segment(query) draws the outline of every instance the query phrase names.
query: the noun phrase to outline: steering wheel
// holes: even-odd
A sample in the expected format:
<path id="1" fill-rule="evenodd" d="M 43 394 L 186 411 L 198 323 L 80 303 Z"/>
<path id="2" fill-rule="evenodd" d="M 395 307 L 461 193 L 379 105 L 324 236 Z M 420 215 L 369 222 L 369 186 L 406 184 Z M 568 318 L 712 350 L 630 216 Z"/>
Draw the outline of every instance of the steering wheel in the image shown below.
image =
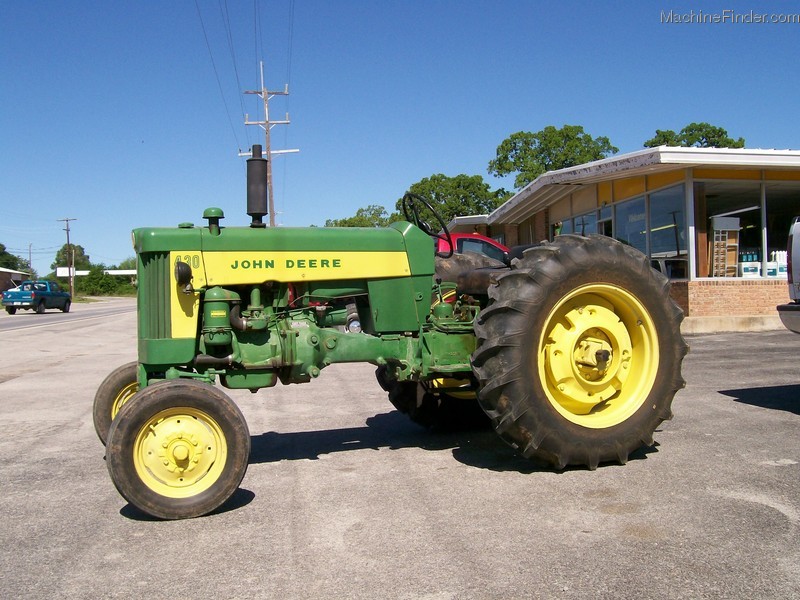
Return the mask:
<path id="1" fill-rule="evenodd" d="M 435 239 L 445 241 L 449 247 L 449 251 L 445 252 L 436 252 L 436 256 L 443 258 L 449 258 L 453 255 L 454 249 L 453 241 L 450 233 L 443 219 L 424 198 L 408 191 L 403 197 L 401 204 L 403 213 L 406 220 L 412 223 L 429 236 Z M 442 233 L 436 233 L 430 225 L 420 217 L 420 212 L 421 206 L 423 206 L 431 212 L 441 228 Z"/>

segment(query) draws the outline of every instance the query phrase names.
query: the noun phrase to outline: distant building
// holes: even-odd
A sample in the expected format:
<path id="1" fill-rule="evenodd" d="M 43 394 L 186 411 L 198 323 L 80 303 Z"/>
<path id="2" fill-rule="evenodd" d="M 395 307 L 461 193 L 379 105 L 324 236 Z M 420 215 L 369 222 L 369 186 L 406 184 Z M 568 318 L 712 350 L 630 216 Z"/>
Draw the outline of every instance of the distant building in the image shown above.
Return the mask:
<path id="1" fill-rule="evenodd" d="M 789 226 L 793 216 L 800 215 L 800 151 L 748 149 L 680 148 L 664 146 L 630 153 L 543 174 L 489 215 L 458 217 L 450 223 L 454 231 L 479 231 L 509 245 L 537 243 L 560 233 L 599 233 L 613 237 L 644 252 L 651 260 L 651 264 L 673 280 L 672 294 L 688 317 L 705 317 L 706 326 L 715 330 L 771 327 L 775 320 L 775 306 L 788 300 L 786 281 L 786 251 Z"/>
<path id="2" fill-rule="evenodd" d="M 29 277 L 29 273 L 4 268 L 0 268 L 0 291 L 4 291 L 15 287 L 24 280 Z"/>

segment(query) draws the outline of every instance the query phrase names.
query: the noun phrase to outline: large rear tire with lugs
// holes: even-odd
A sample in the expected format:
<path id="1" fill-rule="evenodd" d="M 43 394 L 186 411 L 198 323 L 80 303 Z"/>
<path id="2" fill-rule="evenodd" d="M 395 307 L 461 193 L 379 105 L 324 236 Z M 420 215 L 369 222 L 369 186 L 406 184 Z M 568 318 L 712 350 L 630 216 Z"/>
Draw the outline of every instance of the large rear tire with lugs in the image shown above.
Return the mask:
<path id="1" fill-rule="evenodd" d="M 681 376 L 681 362 L 688 349 L 679 329 L 684 314 L 669 297 L 669 281 L 651 268 L 645 255 L 606 236 L 563 235 L 550 243 L 528 249 L 489 289 L 490 302 L 475 324 L 479 344 L 473 356 L 473 369 L 481 385 L 479 399 L 501 437 L 525 456 L 561 469 L 569 465 L 584 465 L 591 469 L 611 460 L 624 464 L 633 450 L 653 444 L 653 433 L 663 420 L 671 418 L 671 404 L 675 393 L 686 384 Z"/>
<path id="2" fill-rule="evenodd" d="M 182 519 L 204 515 L 218 508 L 233 495 L 244 477 L 248 464 L 251 441 L 244 417 L 234 402 L 220 390 L 208 384 L 192 380 L 176 379 L 149 386 L 137 393 L 135 400 L 124 404 L 110 426 L 107 447 L 107 465 L 111 478 L 120 494 L 133 505 L 147 514 L 164 519 Z"/>

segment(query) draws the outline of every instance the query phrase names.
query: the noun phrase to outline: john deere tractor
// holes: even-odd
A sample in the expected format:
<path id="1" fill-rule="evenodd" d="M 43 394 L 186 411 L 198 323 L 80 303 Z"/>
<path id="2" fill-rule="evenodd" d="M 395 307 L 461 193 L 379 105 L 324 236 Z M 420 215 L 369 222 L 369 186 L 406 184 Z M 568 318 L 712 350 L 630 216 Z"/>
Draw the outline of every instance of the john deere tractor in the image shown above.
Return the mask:
<path id="1" fill-rule="evenodd" d="M 669 298 L 669 284 L 637 250 L 604 236 L 563 235 L 537 246 L 512 249 L 506 264 L 465 255 L 435 256 L 431 238 L 450 237 L 446 224 L 425 199 L 408 193 L 401 203 L 406 220 L 381 229 L 268 228 L 261 222 L 266 213 L 266 161 L 257 145 L 248 161 L 247 212 L 253 220 L 249 227 L 222 227 L 222 210 L 207 208 L 203 227 L 184 222 L 175 228 L 144 228 L 133 231 L 138 273 L 138 360 L 114 370 L 97 390 L 94 406 L 95 429 L 106 447 L 108 472 L 123 498 L 147 514 L 166 519 L 190 518 L 214 511 L 236 491 L 249 464 L 250 434 L 239 407 L 217 386 L 254 391 L 278 384 L 310 382 L 330 363 L 369 362 L 394 406 L 424 425 L 445 424 L 479 405 L 503 439 L 524 456 L 558 469 L 577 464 L 593 469 L 605 462 L 625 463 L 632 451 L 653 443 L 653 431 L 670 416 L 673 396 L 684 385 L 680 370 L 687 347 L 680 333 L 681 311 Z"/>

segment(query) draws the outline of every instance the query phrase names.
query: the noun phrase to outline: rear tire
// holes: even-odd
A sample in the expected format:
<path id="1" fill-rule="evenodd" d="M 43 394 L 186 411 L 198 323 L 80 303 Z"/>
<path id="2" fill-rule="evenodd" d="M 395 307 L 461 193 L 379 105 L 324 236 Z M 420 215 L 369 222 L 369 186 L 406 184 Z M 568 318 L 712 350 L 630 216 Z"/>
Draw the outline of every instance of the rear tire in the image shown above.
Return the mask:
<path id="1" fill-rule="evenodd" d="M 46 309 L 44 301 L 42 301 L 37 304 L 36 309 L 36 313 L 39 314 L 44 314 Z"/>
<path id="2" fill-rule="evenodd" d="M 228 396 L 213 386 L 192 380 L 172 380 L 145 388 L 137 394 L 136 401 L 125 404 L 111 425 L 108 438 L 107 464 L 110 475 L 117 489 L 126 500 L 143 512 L 162 519 L 182 519 L 204 515 L 218 508 L 233 495 L 245 475 L 250 451 L 250 435 L 242 413 Z"/>
<path id="3" fill-rule="evenodd" d="M 16 312 L 16 307 L 8 306 L 4 308 L 9 315 L 14 315 Z"/>
<path id="4" fill-rule="evenodd" d="M 139 391 L 138 372 L 138 363 L 134 361 L 119 367 L 110 373 L 97 389 L 93 404 L 93 420 L 95 429 L 101 442 L 105 445 L 110 427 L 113 420 L 125 403 Z"/>
<path id="5" fill-rule="evenodd" d="M 479 345 L 473 356 L 473 368 L 481 384 L 480 401 L 501 437 L 525 456 L 561 469 L 569 465 L 584 465 L 592 469 L 607 461 L 626 462 L 631 451 L 653 444 L 652 434 L 663 420 L 671 418 L 671 403 L 676 391 L 686 385 L 681 376 L 681 362 L 688 349 L 679 331 L 683 313 L 669 297 L 669 280 L 650 268 L 645 255 L 606 236 L 558 235 L 553 243 L 528 249 L 489 290 L 490 302 L 475 324 Z"/>

